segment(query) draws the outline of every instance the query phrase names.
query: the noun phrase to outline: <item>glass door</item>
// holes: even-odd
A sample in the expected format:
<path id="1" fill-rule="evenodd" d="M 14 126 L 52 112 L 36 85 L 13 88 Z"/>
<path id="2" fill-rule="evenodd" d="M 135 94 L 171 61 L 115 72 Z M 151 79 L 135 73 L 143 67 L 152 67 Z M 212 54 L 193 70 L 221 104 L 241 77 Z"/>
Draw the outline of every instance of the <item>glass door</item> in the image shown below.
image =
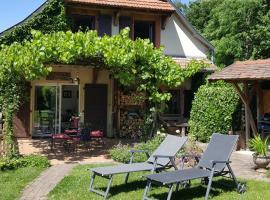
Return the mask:
<path id="1" fill-rule="evenodd" d="M 46 136 L 60 132 L 60 115 L 59 104 L 60 100 L 59 99 L 60 87 L 55 85 L 54 86 L 46 85 L 42 85 L 40 86 L 35 86 L 35 97 L 33 130 L 33 136 Z"/>

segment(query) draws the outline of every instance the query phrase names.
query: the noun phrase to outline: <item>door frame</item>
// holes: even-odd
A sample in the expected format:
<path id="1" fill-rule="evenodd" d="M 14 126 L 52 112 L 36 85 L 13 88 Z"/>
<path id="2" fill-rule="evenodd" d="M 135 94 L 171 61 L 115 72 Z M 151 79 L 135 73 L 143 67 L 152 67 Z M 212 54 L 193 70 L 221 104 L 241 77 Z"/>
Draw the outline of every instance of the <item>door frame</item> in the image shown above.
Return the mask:
<path id="1" fill-rule="evenodd" d="M 31 137 L 33 137 L 34 121 L 35 100 L 36 92 L 35 87 L 38 86 L 46 86 L 59 87 L 58 100 L 59 101 L 57 107 L 58 105 L 59 123 L 59 127 L 57 131 L 57 132 L 61 132 L 61 117 L 62 97 L 62 89 L 63 85 L 73 85 L 78 86 L 78 114 L 80 113 L 81 103 L 81 93 L 80 95 L 81 90 L 81 86 L 80 84 L 78 85 L 74 83 L 66 83 L 62 82 L 60 83 L 54 82 L 47 83 L 49 82 L 41 83 L 35 83 L 31 85 L 33 89 L 31 91 L 31 98 L 30 102 L 31 102 L 30 108 L 31 106 L 30 115 L 30 129 L 29 127 Z"/>

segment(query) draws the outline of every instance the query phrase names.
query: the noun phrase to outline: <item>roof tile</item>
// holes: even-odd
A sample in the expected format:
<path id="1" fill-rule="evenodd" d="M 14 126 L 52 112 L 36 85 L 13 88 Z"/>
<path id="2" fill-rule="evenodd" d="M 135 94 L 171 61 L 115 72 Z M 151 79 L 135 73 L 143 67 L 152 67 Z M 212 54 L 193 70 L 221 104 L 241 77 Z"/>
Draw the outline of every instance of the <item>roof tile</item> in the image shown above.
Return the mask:
<path id="1" fill-rule="evenodd" d="M 163 11 L 173 11 L 175 10 L 173 6 L 168 2 L 163 0 L 65 0 L 66 3 L 76 3 L 92 5 L 105 6 L 120 8 L 140 9 L 156 10 Z"/>
<path id="2" fill-rule="evenodd" d="M 218 72 L 215 73 L 209 77 L 210 82 L 211 81 L 222 80 L 232 81 L 237 80 L 270 80 L 270 59 L 266 59 L 262 60 L 254 60 L 242 61 L 238 61 L 231 65 Z"/>

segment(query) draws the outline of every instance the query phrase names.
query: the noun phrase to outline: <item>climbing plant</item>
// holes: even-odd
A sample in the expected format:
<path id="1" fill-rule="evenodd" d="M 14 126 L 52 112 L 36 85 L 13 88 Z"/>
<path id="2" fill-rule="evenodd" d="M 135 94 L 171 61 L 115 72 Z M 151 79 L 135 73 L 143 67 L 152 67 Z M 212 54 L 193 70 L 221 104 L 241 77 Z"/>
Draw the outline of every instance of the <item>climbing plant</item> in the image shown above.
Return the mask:
<path id="1" fill-rule="evenodd" d="M 98 37 L 96 31 L 81 32 L 73 33 L 69 31 L 65 32 L 57 32 L 49 34 L 43 34 L 39 31 L 32 31 L 32 39 L 21 43 L 14 43 L 9 46 L 2 45 L 0 53 L 0 103 L 5 117 L 4 126 L 4 139 L 6 154 L 10 156 L 17 153 L 16 143 L 14 143 L 12 118 L 18 109 L 24 97 L 24 82 L 38 79 L 45 76 L 52 70 L 51 65 L 56 63 L 90 65 L 100 68 L 109 70 L 113 77 L 119 80 L 121 84 L 128 86 L 133 85 L 137 86 L 137 90 L 145 92 L 148 96 L 148 100 L 153 107 L 164 101 L 169 100 L 170 94 L 160 90 L 160 86 L 175 87 L 180 85 L 185 79 L 195 73 L 203 67 L 203 63 L 194 61 L 185 69 L 181 69 L 171 58 L 164 55 L 162 48 L 155 48 L 149 40 L 138 39 L 134 41 L 129 38 L 129 29 L 124 29 L 120 34 L 110 37 L 111 36 Z"/>

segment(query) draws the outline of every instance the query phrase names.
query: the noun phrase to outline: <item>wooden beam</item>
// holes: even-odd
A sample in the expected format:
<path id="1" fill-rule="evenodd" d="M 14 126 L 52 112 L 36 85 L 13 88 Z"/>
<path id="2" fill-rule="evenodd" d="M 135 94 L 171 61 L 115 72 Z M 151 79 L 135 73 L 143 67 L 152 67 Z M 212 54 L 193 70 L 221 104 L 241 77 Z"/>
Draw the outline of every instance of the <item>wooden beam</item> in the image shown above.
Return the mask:
<path id="1" fill-rule="evenodd" d="M 93 68 L 92 73 L 92 84 L 96 84 L 98 78 L 99 70 L 95 68 Z"/>
<path id="2" fill-rule="evenodd" d="M 249 127 L 251 126 L 253 136 L 257 135 L 257 128 L 253 117 L 252 112 L 250 108 L 250 100 L 248 90 L 248 84 L 246 83 L 244 83 L 244 89 L 245 93 L 241 90 L 240 86 L 236 83 L 233 83 L 234 88 L 235 86 L 236 91 L 240 97 L 245 106 L 245 110 L 246 126 L 246 139 L 249 139 L 250 132 L 249 131 Z"/>
<path id="3" fill-rule="evenodd" d="M 161 29 L 164 30 L 165 30 L 166 26 L 168 21 L 171 16 L 172 15 L 164 15 L 163 17 L 162 15 L 161 24 Z"/>
<path id="4" fill-rule="evenodd" d="M 245 130 L 246 144 L 249 141 L 250 137 L 250 125 L 251 125 L 250 121 L 251 119 L 248 111 L 249 109 L 249 104 L 250 106 L 249 101 L 248 95 L 249 93 L 248 88 L 248 84 L 246 83 L 244 83 L 244 88 L 243 88 L 245 96 L 246 96 L 245 111 Z"/>
<path id="5" fill-rule="evenodd" d="M 113 24 L 114 26 L 118 26 L 119 24 L 119 19 L 120 13 L 121 12 L 118 11 L 114 12 L 113 17 Z"/>
<path id="6" fill-rule="evenodd" d="M 257 115 L 257 128 L 259 124 L 258 125 L 259 120 L 262 116 L 262 103 L 263 105 L 262 98 L 262 90 L 261 86 L 259 82 L 258 81 L 255 85 L 256 89 L 256 99 Z"/>

